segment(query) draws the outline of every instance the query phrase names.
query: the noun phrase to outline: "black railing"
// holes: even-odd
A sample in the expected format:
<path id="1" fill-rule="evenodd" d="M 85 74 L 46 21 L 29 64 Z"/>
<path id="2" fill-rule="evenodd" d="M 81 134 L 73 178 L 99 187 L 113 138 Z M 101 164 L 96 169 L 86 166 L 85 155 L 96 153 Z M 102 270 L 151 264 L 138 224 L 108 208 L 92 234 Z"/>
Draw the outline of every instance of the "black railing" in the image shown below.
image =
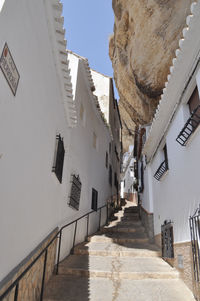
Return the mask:
<path id="1" fill-rule="evenodd" d="M 195 282 L 200 283 L 200 205 L 199 208 L 196 210 L 194 215 L 189 218 L 190 231 L 191 235 L 192 257 L 193 257 L 193 266 L 194 278 Z"/>
<path id="2" fill-rule="evenodd" d="M 160 180 L 164 174 L 168 171 L 169 167 L 168 166 L 168 161 L 166 160 L 164 160 L 160 165 L 156 172 L 155 171 L 154 178 L 159 181 L 160 181 Z"/>
<path id="3" fill-rule="evenodd" d="M 185 146 L 187 143 L 190 137 L 194 132 L 196 130 L 200 123 L 200 104 L 193 112 L 190 117 L 187 121 L 183 128 L 180 132 L 176 140 L 181 146 Z"/>
<path id="4" fill-rule="evenodd" d="M 44 253 L 44 258 L 43 273 L 41 287 L 40 297 L 40 301 L 44 300 L 43 299 L 44 288 L 45 278 L 46 267 L 48 251 L 49 246 L 57 239 L 59 239 L 58 244 L 58 250 L 57 255 L 56 268 L 55 272 L 57 276 L 59 270 L 60 256 L 61 247 L 62 235 L 64 229 L 71 225 L 75 223 L 73 242 L 73 247 L 72 245 L 71 253 L 73 253 L 75 245 L 76 235 L 77 225 L 78 221 L 85 217 L 87 217 L 87 222 L 86 237 L 88 237 L 89 231 L 89 216 L 96 211 L 91 211 L 77 219 L 61 227 L 59 231 L 55 234 L 51 240 L 47 245 L 37 256 L 27 267 L 17 278 L 5 291 L 1 296 L 0 294 L 0 301 L 3 301 L 13 289 L 15 289 L 13 301 L 18 301 L 19 283 L 20 281 L 32 267 L 41 257 Z M 99 211 L 99 226 L 98 230 L 100 230 L 101 224 L 102 209 L 107 207 L 106 215 L 107 213 L 106 219 L 106 223 L 108 223 L 109 214 L 108 211 L 108 204 L 104 205 L 96 210 Z"/>

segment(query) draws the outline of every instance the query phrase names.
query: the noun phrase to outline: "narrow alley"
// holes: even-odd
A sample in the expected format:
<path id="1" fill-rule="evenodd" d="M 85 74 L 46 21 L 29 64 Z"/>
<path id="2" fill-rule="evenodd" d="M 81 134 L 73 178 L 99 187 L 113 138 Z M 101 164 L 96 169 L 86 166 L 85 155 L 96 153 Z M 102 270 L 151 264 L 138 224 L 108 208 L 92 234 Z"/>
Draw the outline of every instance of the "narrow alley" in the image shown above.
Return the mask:
<path id="1" fill-rule="evenodd" d="M 155 245 L 150 243 L 139 218 L 137 206 L 133 206 L 133 202 L 127 202 L 118 213 L 115 213 L 115 219 L 94 235 L 87 238 L 88 242 L 80 244 L 75 247 L 74 253 L 61 262 L 59 268 L 59 275 L 54 275 L 50 280 L 46 288 L 44 296 L 44 301 L 103 301 L 134 301 L 190 301 L 195 300 L 189 290 L 179 277 L 178 272 L 162 259 L 159 249 Z"/>
<path id="2" fill-rule="evenodd" d="M 111 0 L 91 1 L 73 0 L 0 0 L 0 254 L 0 301 L 200 301 L 200 187 L 199 183 L 200 113 L 200 0 Z"/>

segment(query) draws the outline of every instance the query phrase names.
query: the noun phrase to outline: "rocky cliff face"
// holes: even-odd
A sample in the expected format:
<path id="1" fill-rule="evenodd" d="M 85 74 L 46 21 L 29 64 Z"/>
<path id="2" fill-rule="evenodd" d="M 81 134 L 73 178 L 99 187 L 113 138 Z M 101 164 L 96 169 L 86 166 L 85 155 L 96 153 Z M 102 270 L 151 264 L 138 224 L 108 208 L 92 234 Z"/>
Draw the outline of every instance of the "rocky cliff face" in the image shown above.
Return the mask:
<path id="1" fill-rule="evenodd" d="M 109 53 L 114 69 L 114 76 L 120 98 L 119 105 L 123 124 L 124 150 L 127 150 L 128 144 L 133 143 L 134 130 L 135 124 L 145 124 L 150 122 L 163 90 L 172 60 L 175 55 L 175 51 L 178 47 L 178 42 L 182 35 L 182 30 L 185 26 L 186 17 L 190 12 L 190 6 L 193 0 L 112 0 L 115 17 L 114 34 L 110 37 Z"/>

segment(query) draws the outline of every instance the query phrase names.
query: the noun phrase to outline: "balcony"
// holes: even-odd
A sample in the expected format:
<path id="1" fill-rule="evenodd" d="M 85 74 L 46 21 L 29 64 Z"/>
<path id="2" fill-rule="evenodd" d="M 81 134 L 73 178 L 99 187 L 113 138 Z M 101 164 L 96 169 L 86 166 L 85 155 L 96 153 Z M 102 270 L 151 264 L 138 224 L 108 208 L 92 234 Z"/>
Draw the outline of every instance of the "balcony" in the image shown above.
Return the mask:
<path id="1" fill-rule="evenodd" d="M 168 170 L 169 169 L 168 166 L 168 161 L 166 160 L 164 160 L 160 165 L 156 172 L 155 171 L 154 178 L 159 181 L 160 181 L 160 180 L 163 176 Z"/>
<path id="2" fill-rule="evenodd" d="M 181 146 L 185 146 L 187 143 L 192 134 L 193 134 L 199 125 L 200 123 L 200 104 L 192 113 L 190 117 L 176 139 L 176 140 Z"/>

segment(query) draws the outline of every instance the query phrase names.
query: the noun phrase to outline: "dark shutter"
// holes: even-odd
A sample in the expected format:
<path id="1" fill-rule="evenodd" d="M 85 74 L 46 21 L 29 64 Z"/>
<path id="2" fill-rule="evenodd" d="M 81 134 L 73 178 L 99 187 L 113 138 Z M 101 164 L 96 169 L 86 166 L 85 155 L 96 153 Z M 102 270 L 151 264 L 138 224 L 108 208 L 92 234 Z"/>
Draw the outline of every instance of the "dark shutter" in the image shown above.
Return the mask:
<path id="1" fill-rule="evenodd" d="M 53 173 L 54 171 L 60 183 L 62 183 L 62 176 L 63 172 L 64 158 L 65 153 L 64 144 L 63 140 L 60 135 L 58 135 L 56 136 L 57 142 L 57 148 L 55 160 L 55 163 L 52 169 Z"/>
<path id="2" fill-rule="evenodd" d="M 97 211 L 98 207 L 98 191 L 93 188 L 92 189 L 92 204 L 91 209 L 95 211 Z"/>
<path id="3" fill-rule="evenodd" d="M 106 155 L 105 164 L 106 168 L 108 168 L 108 153 L 106 151 Z"/>

